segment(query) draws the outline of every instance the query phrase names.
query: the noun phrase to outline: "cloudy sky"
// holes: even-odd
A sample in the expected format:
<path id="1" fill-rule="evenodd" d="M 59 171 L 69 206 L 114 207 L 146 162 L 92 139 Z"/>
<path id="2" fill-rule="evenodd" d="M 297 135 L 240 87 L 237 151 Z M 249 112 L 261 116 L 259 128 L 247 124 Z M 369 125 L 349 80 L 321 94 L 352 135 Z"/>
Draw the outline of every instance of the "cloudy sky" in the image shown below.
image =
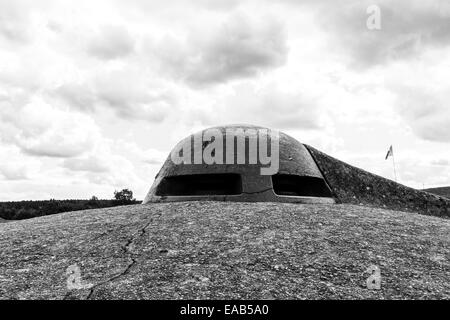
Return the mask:
<path id="1" fill-rule="evenodd" d="M 409 0 L 385 1 L 302 1 L 224 0 L 220 1 L 142 0 L 48 1 L 0 0 L 0 201 L 30 199 L 112 197 L 114 189 L 131 188 L 139 200 L 143 198 L 162 162 L 176 142 L 194 131 L 210 126 L 231 123 L 248 123 L 266 126 L 283 131 L 342 160 L 388 178 L 393 178 L 392 162 L 383 160 L 387 150 L 393 143 L 400 183 L 417 188 L 450 185 L 450 2 Z M 371 4 L 380 8 L 381 29 L 367 28 L 367 21 L 372 15 Z"/>

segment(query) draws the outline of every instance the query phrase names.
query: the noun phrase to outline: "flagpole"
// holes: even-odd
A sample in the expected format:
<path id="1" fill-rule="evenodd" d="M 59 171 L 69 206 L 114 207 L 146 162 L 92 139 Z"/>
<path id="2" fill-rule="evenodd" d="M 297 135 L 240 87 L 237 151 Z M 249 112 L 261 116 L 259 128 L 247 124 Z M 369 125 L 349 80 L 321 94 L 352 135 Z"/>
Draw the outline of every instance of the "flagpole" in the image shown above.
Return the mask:
<path id="1" fill-rule="evenodd" d="M 394 152 L 392 152 L 393 165 L 394 171 L 395 180 L 397 183 L 397 179 L 396 168 L 395 161 Z"/>

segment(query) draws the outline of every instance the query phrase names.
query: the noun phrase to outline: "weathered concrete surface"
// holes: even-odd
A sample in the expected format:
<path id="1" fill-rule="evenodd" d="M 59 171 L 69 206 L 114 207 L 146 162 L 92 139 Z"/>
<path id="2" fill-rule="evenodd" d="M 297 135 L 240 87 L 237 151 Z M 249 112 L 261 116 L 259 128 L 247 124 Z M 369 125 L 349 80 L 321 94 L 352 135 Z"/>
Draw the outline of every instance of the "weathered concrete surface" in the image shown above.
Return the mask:
<path id="1" fill-rule="evenodd" d="M 73 212 L 8 223 L 0 225 L 0 299 L 161 299 L 202 298 L 208 299 L 229 298 L 321 299 L 330 298 L 377 298 L 450 299 L 450 220 L 415 214 L 351 205 L 327 205 L 213 202 L 182 202 L 131 206 Z M 66 269 L 74 263 L 80 267 L 83 284 L 93 283 L 93 289 L 68 290 L 66 284 Z M 372 264 L 381 269 L 381 290 L 369 290 L 366 286 L 366 270 Z"/>
<path id="2" fill-rule="evenodd" d="M 336 197 L 340 203 L 358 204 L 405 211 L 416 212 L 427 215 L 431 215 L 450 218 L 450 199 L 437 195 L 417 190 L 400 184 L 352 166 L 346 163 L 336 159 L 310 146 L 306 145 Z"/>

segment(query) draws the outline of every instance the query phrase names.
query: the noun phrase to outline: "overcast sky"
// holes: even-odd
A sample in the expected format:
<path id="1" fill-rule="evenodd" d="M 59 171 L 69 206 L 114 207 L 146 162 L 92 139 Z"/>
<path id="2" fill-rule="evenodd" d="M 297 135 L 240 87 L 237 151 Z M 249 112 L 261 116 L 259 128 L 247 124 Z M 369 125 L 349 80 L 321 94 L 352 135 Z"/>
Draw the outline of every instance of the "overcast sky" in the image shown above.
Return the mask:
<path id="1" fill-rule="evenodd" d="M 131 188 L 139 200 L 144 197 L 163 161 L 177 141 L 195 131 L 210 126 L 232 123 L 249 123 L 278 129 L 339 159 L 393 180 L 392 162 L 383 160 L 389 146 L 393 143 L 399 182 L 417 188 L 450 185 L 450 1 L 381 1 L 261 1 L 220 1 L 142 0 L 48 1 L 0 0 L 0 201 L 30 199 L 112 197 L 114 189 Z M 366 9 L 374 4 L 380 8 L 382 29 L 368 29 L 366 23 L 372 12 Z"/>

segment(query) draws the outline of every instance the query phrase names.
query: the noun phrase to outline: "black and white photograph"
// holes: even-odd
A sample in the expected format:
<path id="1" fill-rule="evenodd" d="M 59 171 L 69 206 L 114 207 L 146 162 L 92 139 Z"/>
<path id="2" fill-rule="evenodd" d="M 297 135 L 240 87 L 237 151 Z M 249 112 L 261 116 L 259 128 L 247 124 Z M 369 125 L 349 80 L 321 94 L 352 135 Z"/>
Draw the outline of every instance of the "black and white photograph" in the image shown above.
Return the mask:
<path id="1" fill-rule="evenodd" d="M 68 303 L 116 301 L 116 305 L 136 300 L 164 307 L 167 319 L 278 318 L 284 303 L 294 308 L 319 301 L 429 300 L 446 301 L 450 299 L 450 1 L 440 0 L 278 0 L 127 0 L 0 0 L 0 300 L 9 304 L 19 300 L 64 300 Z"/>

